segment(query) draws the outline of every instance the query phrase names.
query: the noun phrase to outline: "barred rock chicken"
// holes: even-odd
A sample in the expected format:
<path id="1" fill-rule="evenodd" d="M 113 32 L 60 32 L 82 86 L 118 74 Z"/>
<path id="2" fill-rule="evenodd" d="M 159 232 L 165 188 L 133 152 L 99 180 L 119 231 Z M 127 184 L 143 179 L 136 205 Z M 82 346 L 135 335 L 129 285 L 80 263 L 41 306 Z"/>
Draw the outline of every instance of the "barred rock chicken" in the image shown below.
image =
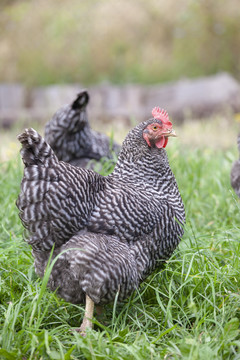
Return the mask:
<path id="1" fill-rule="evenodd" d="M 91 159 L 98 160 L 104 157 L 112 159 L 112 151 L 118 154 L 120 150 L 120 146 L 110 140 L 110 138 L 104 134 L 95 131 L 91 129 L 88 120 L 86 109 L 86 107 L 89 101 L 89 96 L 87 91 L 82 91 L 77 96 L 75 100 L 70 104 L 64 106 L 57 111 L 49 122 L 45 125 L 45 139 L 53 149 L 59 160 L 62 160 L 76 166 L 82 167 L 86 167 Z"/>
<path id="2" fill-rule="evenodd" d="M 29 234 L 28 242 L 32 246 L 36 272 L 39 276 L 43 276 L 51 250 L 54 244 L 53 258 L 58 257 L 49 278 L 49 285 L 52 290 L 57 289 L 59 295 L 69 302 L 76 303 L 87 303 L 83 322 L 79 330 L 84 332 L 87 327 L 91 327 L 94 304 L 103 304 L 113 301 L 117 294 L 119 301 L 127 297 L 151 272 L 160 267 L 171 255 L 182 237 L 185 220 L 184 207 L 175 178 L 170 168 L 165 149 L 169 136 L 176 136 L 166 112 L 158 108 L 153 108 L 153 118 L 141 123 L 130 131 L 123 143 L 118 161 L 112 174 L 104 177 L 91 170 L 79 168 L 59 160 L 51 148 L 39 134 L 32 129 L 25 130 L 18 138 L 22 145 L 21 155 L 25 166 L 21 189 L 17 202 L 20 217 Z"/>
<path id="3" fill-rule="evenodd" d="M 240 156 L 239 159 L 234 162 L 231 171 L 230 179 L 231 181 L 231 185 L 235 192 L 238 196 L 240 199 Z M 239 133 L 237 141 L 239 154 L 240 154 L 240 135 Z"/>

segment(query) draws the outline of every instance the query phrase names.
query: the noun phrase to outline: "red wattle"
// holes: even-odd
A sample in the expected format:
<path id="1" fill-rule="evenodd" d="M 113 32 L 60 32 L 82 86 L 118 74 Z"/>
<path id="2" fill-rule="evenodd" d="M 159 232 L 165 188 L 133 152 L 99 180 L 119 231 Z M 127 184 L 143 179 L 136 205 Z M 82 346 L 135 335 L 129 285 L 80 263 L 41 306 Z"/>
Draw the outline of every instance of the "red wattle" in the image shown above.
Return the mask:
<path id="1" fill-rule="evenodd" d="M 165 148 L 168 142 L 168 138 L 169 137 L 165 138 L 165 142 L 163 147 Z"/>
<path id="2" fill-rule="evenodd" d="M 159 140 L 155 142 L 156 147 L 159 148 L 165 147 L 167 144 L 168 139 L 163 136 L 162 136 L 158 139 Z"/>

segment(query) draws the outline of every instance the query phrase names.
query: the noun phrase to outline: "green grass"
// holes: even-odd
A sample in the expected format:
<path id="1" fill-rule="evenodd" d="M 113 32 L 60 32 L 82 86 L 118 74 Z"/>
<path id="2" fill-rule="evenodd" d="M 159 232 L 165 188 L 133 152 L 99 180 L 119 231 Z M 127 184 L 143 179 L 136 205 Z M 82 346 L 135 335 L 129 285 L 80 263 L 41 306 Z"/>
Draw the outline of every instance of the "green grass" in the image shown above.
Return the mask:
<path id="1" fill-rule="evenodd" d="M 103 320 L 95 320 L 95 331 L 88 331 L 85 338 L 70 330 L 80 324 L 84 311 L 83 307 L 69 304 L 60 299 L 46 288 L 46 279 L 42 280 L 38 279 L 34 272 L 31 250 L 23 240 L 23 231 L 15 205 L 22 174 L 21 162 L 19 158 L 1 164 L 0 214 L 1 218 L 0 237 L 0 275 L 0 359 L 7 359 L 135 359 L 240 359 L 240 334 L 239 330 L 240 310 L 240 278 L 239 274 L 240 250 L 239 222 L 240 206 L 237 198 L 230 188 L 229 175 L 232 162 L 236 156 L 236 150 L 226 151 L 205 149 L 193 150 L 183 149 L 179 145 L 171 143 L 168 147 L 169 159 L 177 179 L 185 204 L 187 216 L 186 230 L 183 240 L 163 271 L 154 273 L 146 282 L 142 284 L 139 290 L 123 303 L 111 304 L 106 306 Z"/>
<path id="2" fill-rule="evenodd" d="M 180 78 L 210 75 L 222 71 L 231 72 L 238 80 L 240 77 L 239 46 L 240 40 L 239 21 L 240 9 L 238 0 L 222 1 L 206 1 L 175 0 L 158 2 L 154 0 L 111 1 L 107 0 L 71 0 L 67 2 L 62 0 L 21 1 L 17 0 L 0 0 L 0 77 L 2 82 L 19 82 L 28 86 L 45 85 L 56 83 L 79 83 L 84 85 L 109 82 L 120 84 L 131 83 L 156 84 L 175 80 Z"/>

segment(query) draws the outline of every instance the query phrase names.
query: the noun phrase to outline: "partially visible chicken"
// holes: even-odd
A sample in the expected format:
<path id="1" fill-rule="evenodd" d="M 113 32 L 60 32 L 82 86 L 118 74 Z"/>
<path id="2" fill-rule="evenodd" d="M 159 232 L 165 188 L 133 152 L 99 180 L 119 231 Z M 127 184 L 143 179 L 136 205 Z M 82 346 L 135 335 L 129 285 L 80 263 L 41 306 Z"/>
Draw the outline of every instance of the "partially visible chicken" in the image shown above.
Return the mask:
<path id="1" fill-rule="evenodd" d="M 176 136 L 166 113 L 155 107 L 151 119 L 140 124 L 130 131 L 125 140 L 113 173 L 104 177 L 92 171 L 75 167 L 58 160 L 52 149 L 36 131 L 29 129 L 19 136 L 22 147 L 21 153 L 25 166 L 21 189 L 17 204 L 22 222 L 29 232 L 29 242 L 33 249 L 36 272 L 42 277 L 53 245 L 54 249 L 53 258 L 59 255 L 50 277 L 49 284 L 52 289 L 58 289 L 58 293 L 66 300 L 75 303 L 82 303 L 86 297 L 86 315 L 80 329 L 83 331 L 92 324 L 86 319 L 92 316 L 93 304 L 103 304 L 114 300 L 116 294 L 121 300 L 127 296 L 155 269 L 163 264 L 172 254 L 182 237 L 185 220 L 184 208 L 175 178 L 169 166 L 165 147 L 170 136 Z"/>
<path id="2" fill-rule="evenodd" d="M 97 132 L 91 129 L 88 120 L 86 109 L 86 107 L 89 101 L 89 96 L 87 91 L 82 91 L 77 96 L 75 100 L 70 104 L 64 106 L 57 111 L 49 122 L 45 125 L 45 139 L 53 149 L 59 160 L 62 160 L 76 166 L 82 167 L 86 167 L 91 159 L 98 160 L 104 157 L 112 159 L 113 152 L 118 154 L 120 150 L 120 146 L 111 140 L 109 137 L 102 133 Z"/>
<path id="3" fill-rule="evenodd" d="M 239 133 L 237 140 L 239 155 L 239 159 L 234 162 L 231 171 L 230 179 L 231 181 L 231 185 L 235 192 L 238 196 L 240 199 L 240 135 Z"/>

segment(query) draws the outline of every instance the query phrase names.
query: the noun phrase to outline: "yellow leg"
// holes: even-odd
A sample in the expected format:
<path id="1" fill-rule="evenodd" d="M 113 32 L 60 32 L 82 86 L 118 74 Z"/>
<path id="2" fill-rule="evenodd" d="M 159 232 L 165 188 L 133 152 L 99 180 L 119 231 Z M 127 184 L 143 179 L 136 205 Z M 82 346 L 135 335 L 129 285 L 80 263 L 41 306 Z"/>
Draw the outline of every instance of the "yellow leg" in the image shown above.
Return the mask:
<path id="1" fill-rule="evenodd" d="M 93 329 L 93 324 L 91 320 L 92 320 L 93 316 L 94 308 L 94 303 L 87 294 L 86 296 L 86 301 L 85 312 L 84 316 L 83 321 L 79 329 L 76 330 L 81 333 L 83 336 L 85 333 L 87 328 Z"/>

